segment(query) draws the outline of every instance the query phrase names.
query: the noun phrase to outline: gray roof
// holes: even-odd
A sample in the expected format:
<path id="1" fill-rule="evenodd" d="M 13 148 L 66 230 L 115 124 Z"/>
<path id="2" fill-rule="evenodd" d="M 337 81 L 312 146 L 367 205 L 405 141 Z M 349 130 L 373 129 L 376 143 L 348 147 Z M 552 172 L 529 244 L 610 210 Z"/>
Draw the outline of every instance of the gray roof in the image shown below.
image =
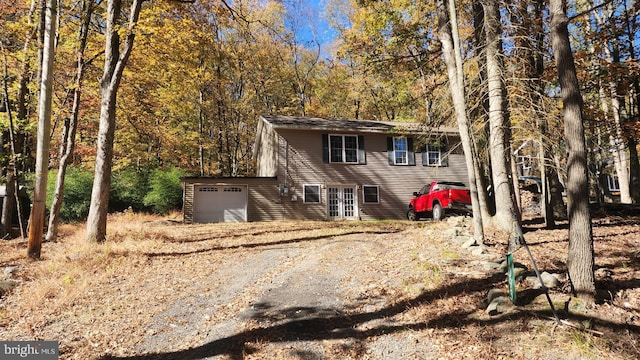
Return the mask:
<path id="1" fill-rule="evenodd" d="M 332 119 L 309 117 L 272 115 L 263 115 L 260 117 L 274 129 L 299 129 L 329 131 L 345 131 L 360 132 L 383 133 L 407 133 L 428 134 L 432 133 L 451 134 L 458 134 L 458 128 L 444 127 L 432 128 L 420 123 L 387 122 L 366 120 L 336 119 Z"/>

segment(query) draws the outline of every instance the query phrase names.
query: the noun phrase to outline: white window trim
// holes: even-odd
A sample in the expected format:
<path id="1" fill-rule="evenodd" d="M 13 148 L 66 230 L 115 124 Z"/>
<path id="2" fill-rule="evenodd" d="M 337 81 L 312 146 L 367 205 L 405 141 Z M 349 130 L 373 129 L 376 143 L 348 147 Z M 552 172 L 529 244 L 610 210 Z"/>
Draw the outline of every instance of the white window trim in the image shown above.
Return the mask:
<path id="1" fill-rule="evenodd" d="M 380 186 L 378 185 L 364 185 L 363 183 L 362 188 L 362 195 L 363 203 L 366 204 L 379 204 L 380 202 Z M 376 195 L 377 201 L 373 202 L 370 202 L 366 201 L 365 188 L 368 188 L 366 187 L 376 188 Z"/>
<path id="2" fill-rule="evenodd" d="M 346 134 L 328 134 L 329 158 L 329 163 L 333 163 L 340 164 L 342 163 L 347 164 L 359 164 L 360 160 L 359 142 L 358 135 Z M 341 149 L 342 155 L 342 161 L 332 161 L 332 153 L 333 149 L 331 139 L 333 137 L 342 137 L 342 145 Z M 345 137 L 351 137 L 355 138 L 356 148 L 355 146 L 356 157 L 355 161 L 346 161 L 347 158 L 346 153 L 346 144 Z"/>
<path id="3" fill-rule="evenodd" d="M 617 176 L 615 175 L 609 175 L 607 176 L 607 180 L 608 190 L 611 192 L 619 192 L 620 190 L 619 181 Z"/>
<path id="4" fill-rule="evenodd" d="M 320 184 L 304 184 L 302 188 L 303 188 L 303 203 L 310 204 L 318 204 L 322 203 L 322 188 Z M 317 187 L 318 193 L 317 191 L 318 197 L 318 201 L 316 202 L 311 202 L 307 201 L 306 196 L 306 191 L 307 187 Z"/>
<path id="5" fill-rule="evenodd" d="M 428 163 L 427 166 L 441 166 L 442 164 L 442 148 L 438 146 L 434 145 L 428 145 L 430 144 L 426 145 L 426 152 L 427 160 L 428 162 L 430 158 L 430 154 L 438 153 L 438 159 L 437 163 Z"/>
<path id="6" fill-rule="evenodd" d="M 393 137 L 393 146 L 394 164 L 397 165 L 408 165 L 409 163 L 409 150 L 408 146 L 409 146 L 407 137 Z M 396 147 L 396 141 L 402 139 L 405 141 L 405 145 L 406 149 L 404 150 L 397 150 Z M 398 159 L 398 155 L 400 152 L 404 152 L 404 154 L 405 162 L 399 162 Z"/>

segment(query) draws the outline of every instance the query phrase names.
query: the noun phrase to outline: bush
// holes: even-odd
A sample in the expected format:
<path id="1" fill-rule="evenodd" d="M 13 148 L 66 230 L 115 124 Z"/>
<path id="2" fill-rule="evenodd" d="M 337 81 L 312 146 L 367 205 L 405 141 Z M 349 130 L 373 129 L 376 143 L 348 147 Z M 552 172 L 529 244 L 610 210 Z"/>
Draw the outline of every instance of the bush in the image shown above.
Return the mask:
<path id="1" fill-rule="evenodd" d="M 182 190 L 180 182 L 180 177 L 186 174 L 178 169 L 173 168 L 165 171 L 158 169 L 154 170 L 151 174 L 149 180 L 150 189 L 144 198 L 144 204 L 150 207 L 155 212 L 161 214 L 166 214 L 172 210 L 181 208 L 182 204 Z"/>
<path id="2" fill-rule="evenodd" d="M 137 211 L 147 210 L 144 200 L 147 193 L 148 187 L 149 173 L 146 171 L 138 171 L 132 168 L 126 168 L 115 171 L 112 175 L 112 180 L 111 184 L 109 205 L 110 211 L 123 211 L 131 207 L 132 210 Z"/>
<path id="3" fill-rule="evenodd" d="M 64 196 L 62 206 L 60 212 L 60 219 L 66 222 L 83 220 L 87 218 L 90 205 L 93 180 L 93 172 L 84 169 L 69 167 L 66 172 L 65 177 Z M 52 171 L 48 174 L 47 189 L 47 208 L 50 209 L 55 190 L 57 171 Z"/>

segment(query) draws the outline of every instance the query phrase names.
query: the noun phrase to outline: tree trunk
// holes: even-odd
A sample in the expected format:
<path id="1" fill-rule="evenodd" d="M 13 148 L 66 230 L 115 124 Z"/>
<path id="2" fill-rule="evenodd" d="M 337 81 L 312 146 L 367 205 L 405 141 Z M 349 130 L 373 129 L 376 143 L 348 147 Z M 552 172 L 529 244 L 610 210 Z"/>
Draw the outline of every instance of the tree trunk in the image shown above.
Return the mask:
<path id="1" fill-rule="evenodd" d="M 91 202 L 87 221 L 86 242 L 102 242 L 106 240 L 107 215 L 113 156 L 113 145 L 116 122 L 116 105 L 117 93 L 124 68 L 131 52 L 135 35 L 134 31 L 140 12 L 142 0 L 134 0 L 131 6 L 123 50 L 120 54 L 120 34 L 121 28 L 118 23 L 121 5 L 121 0 L 109 0 L 107 4 L 107 23 L 104 70 L 101 80 L 101 102 L 100 119 L 94 179 L 91 198 Z"/>
<path id="2" fill-rule="evenodd" d="M 627 140 L 629 152 L 629 165 L 631 196 L 634 203 L 640 203 L 640 160 L 638 154 L 637 146 L 638 130 L 630 130 Z M 637 57 L 634 45 L 634 41 L 637 30 L 633 25 L 634 14 L 629 10 L 625 2 L 625 27 L 627 31 L 627 38 L 629 42 L 627 47 L 630 59 L 637 59 Z M 637 71 L 632 79 L 633 87 L 633 91 L 630 100 L 630 105 L 629 119 L 637 119 L 640 115 L 640 80 Z"/>
<path id="3" fill-rule="evenodd" d="M 629 156 L 630 163 L 629 167 L 630 171 L 630 185 L 632 198 L 634 203 L 640 203 L 640 160 L 638 155 L 637 146 L 638 144 L 636 140 L 633 136 L 630 136 L 628 140 Z M 637 100 L 640 102 L 640 99 Z"/>
<path id="4" fill-rule="evenodd" d="M 549 165 L 546 169 L 547 178 L 549 189 L 548 188 L 550 199 L 550 205 L 552 209 L 554 219 L 567 219 L 567 210 L 564 202 L 563 195 L 564 188 L 560 180 L 558 170 L 556 170 L 560 167 L 555 165 L 556 157 L 553 156 L 554 164 Z M 546 158 L 551 160 L 552 156 L 547 149 L 548 152 Z"/>
<path id="5" fill-rule="evenodd" d="M 478 198 L 478 190 L 476 180 L 476 168 L 474 165 L 476 159 L 472 142 L 466 104 L 461 57 L 454 44 L 455 35 L 452 34 L 453 29 L 457 29 L 457 23 L 455 15 L 455 5 L 453 1 L 450 3 L 446 0 L 436 0 L 437 7 L 438 25 L 438 36 L 442 44 L 442 50 L 444 59 L 448 72 L 448 77 L 462 144 L 464 151 L 471 193 L 474 224 L 474 239 L 478 245 L 483 245 L 484 237 L 482 218 Z"/>
<path id="6" fill-rule="evenodd" d="M 485 16 L 486 52 L 489 105 L 489 122 L 490 126 L 489 149 L 492 167 L 492 179 L 496 204 L 496 211 L 492 223 L 505 232 L 509 233 L 509 246 L 510 252 L 518 248 L 522 235 L 522 231 L 520 223 L 520 215 L 515 201 L 514 188 L 511 178 L 511 170 L 509 163 L 511 156 L 509 131 L 506 130 L 507 126 L 504 95 L 505 87 L 502 76 L 503 72 L 503 67 L 499 59 L 501 51 L 501 30 L 498 3 L 494 0 L 485 0 L 483 4 Z"/>
<path id="7" fill-rule="evenodd" d="M 573 294 L 589 302 L 593 302 L 595 298 L 594 259 L 594 251 L 589 204 L 588 182 L 584 128 L 582 116 L 582 101 L 567 29 L 568 20 L 564 0 L 550 0 L 551 18 L 551 33 L 552 47 L 560 84 L 563 103 L 563 113 L 566 143 L 568 148 L 567 171 L 568 178 L 567 183 L 569 230 L 568 268 Z"/>
<path id="8" fill-rule="evenodd" d="M 48 0 L 46 7 L 43 56 L 38 111 L 38 123 L 35 180 L 33 202 L 29 224 L 29 230 L 27 250 L 27 256 L 36 259 L 40 258 L 41 252 L 42 237 L 44 229 L 46 206 L 46 194 L 48 170 L 52 99 L 52 84 L 54 67 L 57 6 L 57 0 Z"/>
<path id="9" fill-rule="evenodd" d="M 84 56 L 91 19 L 94 7 L 92 0 L 82 0 L 82 20 L 78 34 L 78 38 L 79 44 L 77 52 L 76 75 L 74 81 L 74 91 L 71 118 L 65 121 L 60 147 L 60 157 L 55 190 L 51 206 L 50 213 L 48 230 L 46 236 L 46 241 L 53 241 L 56 239 L 59 220 L 59 216 L 64 196 L 65 177 L 67 168 L 70 163 L 74 151 L 77 126 L 79 114 L 81 93 L 85 67 Z"/>
<path id="10" fill-rule="evenodd" d="M 9 160 L 7 166 L 4 166 L 5 178 L 6 179 L 5 194 L 3 201 L 0 217 L 0 239 L 10 238 L 11 234 L 13 213 L 15 205 L 14 188 L 15 183 L 14 172 L 15 160 L 16 158 L 14 153 L 13 155 Z M 3 66 L 4 70 L 2 83 L 4 103 L 8 114 L 10 126 L 10 139 L 13 139 L 13 125 L 11 105 L 9 98 L 8 86 L 7 82 L 9 78 L 6 51 L 1 41 L 0 44 L 0 49 L 3 55 Z M 0 134 L 0 150 L 4 148 L 4 134 Z M 14 145 L 12 141 L 12 149 L 14 149 Z"/>
<path id="11" fill-rule="evenodd" d="M 15 208 L 15 203 L 16 203 L 14 194 L 15 192 L 15 178 L 13 174 L 13 170 L 11 166 L 6 167 L 6 179 L 5 196 L 3 200 L 2 208 L 2 212 L 0 234 L 0 238 L 4 239 L 7 238 L 11 238 L 11 232 L 13 224 L 13 215 Z"/>

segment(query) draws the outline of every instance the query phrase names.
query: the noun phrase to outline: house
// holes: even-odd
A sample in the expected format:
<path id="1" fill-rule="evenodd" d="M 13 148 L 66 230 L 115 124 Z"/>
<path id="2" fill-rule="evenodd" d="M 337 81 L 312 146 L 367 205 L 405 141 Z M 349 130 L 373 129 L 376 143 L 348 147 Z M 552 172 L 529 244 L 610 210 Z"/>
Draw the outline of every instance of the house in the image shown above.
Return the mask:
<path id="1" fill-rule="evenodd" d="M 406 123 L 264 115 L 259 118 L 253 155 L 256 161 L 256 177 L 222 178 L 190 177 L 182 179 L 184 191 L 184 222 L 191 223 L 233 221 L 263 221 L 289 219 L 337 220 L 344 219 L 404 219 L 412 193 L 427 183 L 436 180 L 468 182 L 466 167 L 457 128 L 443 128 L 431 129 L 417 123 Z"/>

